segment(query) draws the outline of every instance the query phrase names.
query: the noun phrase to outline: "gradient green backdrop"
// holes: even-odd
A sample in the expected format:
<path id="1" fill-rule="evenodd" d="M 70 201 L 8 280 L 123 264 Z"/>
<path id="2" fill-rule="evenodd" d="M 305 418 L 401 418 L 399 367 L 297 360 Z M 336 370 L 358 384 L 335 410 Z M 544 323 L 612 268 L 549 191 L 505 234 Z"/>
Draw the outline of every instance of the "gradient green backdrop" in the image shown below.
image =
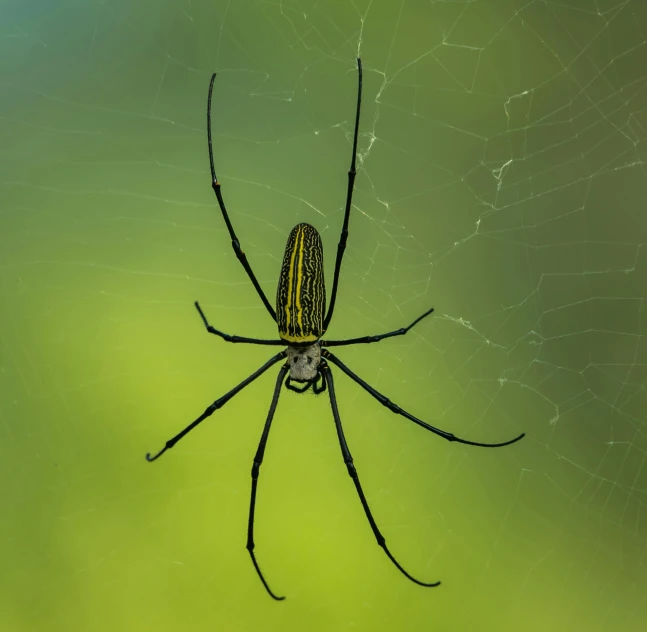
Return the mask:
<path id="1" fill-rule="evenodd" d="M 647 311 L 647 9 L 641 0 L 522 2 L 124 0 L 37 2 L 1 1 L 0 12 L 0 629 L 10 631 L 198 631 L 643 630 L 647 616 L 647 453 L 646 421 Z M 244 550 L 251 464 L 269 403 L 275 370 L 260 379 L 153 465 L 143 459 L 268 358 L 273 349 L 231 345 L 206 333 L 192 304 L 198 298 L 213 324 L 229 333 L 271 338 L 277 333 L 234 255 L 210 185 L 205 120 L 209 74 L 218 70 L 214 96 L 214 143 L 218 173 L 237 233 L 267 295 L 273 298 L 286 235 L 296 222 L 309 221 L 323 234 L 329 288 L 349 167 L 358 53 L 365 67 L 359 166 L 349 240 L 331 338 L 352 337 L 399 328 L 433 305 L 437 312 L 405 337 L 338 351 L 344 361 L 393 400 L 431 423 L 475 441 L 498 441 L 526 432 L 523 442 L 496 451 L 451 444 L 388 412 L 337 371 L 337 391 L 348 440 L 372 509 L 394 554 L 413 575 L 443 585 L 427 590 L 406 581 L 377 547 L 343 463 L 327 398 L 282 392 L 261 475 L 256 526 L 257 556 L 273 588 L 288 599 L 276 604 L 265 593 Z"/>

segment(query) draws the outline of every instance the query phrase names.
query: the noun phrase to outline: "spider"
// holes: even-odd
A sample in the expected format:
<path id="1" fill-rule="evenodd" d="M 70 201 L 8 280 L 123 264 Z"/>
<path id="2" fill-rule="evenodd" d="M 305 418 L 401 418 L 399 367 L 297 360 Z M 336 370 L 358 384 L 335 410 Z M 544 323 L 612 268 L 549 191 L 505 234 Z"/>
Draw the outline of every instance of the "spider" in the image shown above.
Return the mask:
<path id="1" fill-rule="evenodd" d="M 157 454 L 145 456 L 151 463 L 175 445 L 202 422 L 275 364 L 285 359 L 277 376 L 268 413 L 251 471 L 252 480 L 246 546 L 258 576 L 270 596 L 279 601 L 285 598 L 274 593 L 265 578 L 255 556 L 254 528 L 255 506 L 259 474 L 282 383 L 291 391 L 302 394 L 311 388 L 317 395 L 328 390 L 332 413 L 343 458 L 377 542 L 394 565 L 412 582 L 425 587 L 439 586 L 439 581 L 428 583 L 416 579 L 405 570 L 390 552 L 372 514 L 362 488 L 344 433 L 336 399 L 333 375 L 329 363 L 333 364 L 389 410 L 448 440 L 474 446 L 495 448 L 512 444 L 524 437 L 525 433 L 504 443 L 488 444 L 466 440 L 426 423 L 402 409 L 367 383 L 330 351 L 326 347 L 374 343 L 391 337 L 404 335 L 415 325 L 434 311 L 432 307 L 407 326 L 387 333 L 342 340 L 322 340 L 333 316 L 342 260 L 346 246 L 356 169 L 356 160 L 362 89 L 362 60 L 357 57 L 358 87 L 351 166 L 348 172 L 348 183 L 343 224 L 338 244 L 330 302 L 326 312 L 322 241 L 316 229 L 307 223 L 300 223 L 293 228 L 288 237 L 278 283 L 275 312 L 259 284 L 241 247 L 227 212 L 215 170 L 212 144 L 211 105 L 215 74 L 211 76 L 207 104 L 207 123 L 208 147 L 213 188 L 232 242 L 233 249 L 268 312 L 278 326 L 279 340 L 259 339 L 227 334 L 211 326 L 197 300 L 195 306 L 208 333 L 216 335 L 228 342 L 261 345 L 280 345 L 286 347 L 228 392 L 214 402 L 194 421 L 167 442 Z"/>

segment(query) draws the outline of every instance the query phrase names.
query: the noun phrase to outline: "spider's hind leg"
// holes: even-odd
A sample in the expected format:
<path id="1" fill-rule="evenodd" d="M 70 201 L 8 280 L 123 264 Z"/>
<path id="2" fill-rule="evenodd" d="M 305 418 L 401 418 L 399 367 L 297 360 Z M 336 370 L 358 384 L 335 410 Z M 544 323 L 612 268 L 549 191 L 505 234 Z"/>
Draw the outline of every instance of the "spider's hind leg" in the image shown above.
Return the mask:
<path id="1" fill-rule="evenodd" d="M 274 309 L 270 304 L 258 281 L 257 280 L 244 252 L 241 247 L 239 241 L 227 212 L 221 190 L 221 186 L 216 174 L 214 163 L 212 140 L 211 107 L 214 82 L 216 77 L 216 72 L 211 77 L 209 88 L 207 106 L 207 121 L 208 147 L 213 190 L 215 194 L 231 239 L 232 246 L 237 258 L 244 268 L 256 291 L 273 320 L 276 322 L 276 314 Z"/>

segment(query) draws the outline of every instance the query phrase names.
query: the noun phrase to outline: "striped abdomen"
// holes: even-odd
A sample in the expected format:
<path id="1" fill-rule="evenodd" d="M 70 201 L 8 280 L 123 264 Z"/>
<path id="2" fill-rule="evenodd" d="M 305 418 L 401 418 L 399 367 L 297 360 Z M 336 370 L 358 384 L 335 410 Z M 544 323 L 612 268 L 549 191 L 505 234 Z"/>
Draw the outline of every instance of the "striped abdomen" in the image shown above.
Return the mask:
<path id="1" fill-rule="evenodd" d="M 287 242 L 278 284 L 276 308 L 277 321 L 280 338 L 289 343 L 305 343 L 317 341 L 324 333 L 323 328 L 325 304 L 325 292 L 323 262 L 323 250 L 320 235 L 314 227 L 306 223 L 302 223 L 295 226 L 290 233 Z"/>

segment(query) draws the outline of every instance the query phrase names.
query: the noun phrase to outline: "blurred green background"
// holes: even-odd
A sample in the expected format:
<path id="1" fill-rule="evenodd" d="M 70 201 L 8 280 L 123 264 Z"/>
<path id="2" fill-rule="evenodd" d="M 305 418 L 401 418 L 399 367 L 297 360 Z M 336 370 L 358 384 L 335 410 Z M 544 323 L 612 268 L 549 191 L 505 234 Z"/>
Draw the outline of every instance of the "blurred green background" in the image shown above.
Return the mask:
<path id="1" fill-rule="evenodd" d="M 641 0 L 545 2 L 266 1 L 140 0 L 0 2 L 0 630 L 205 630 L 525 630 L 643 630 L 647 612 L 647 439 L 646 434 L 647 298 L 647 8 Z M 198 298 L 214 327 L 244 336 L 275 337 L 276 330 L 235 257 L 210 184 L 205 125 L 208 79 L 215 70 L 214 143 L 218 174 L 236 231 L 268 297 L 273 301 L 286 236 L 296 222 L 309 221 L 323 234 L 329 289 L 350 164 L 358 53 L 364 61 L 364 94 L 355 199 L 331 338 L 354 337 L 403 327 L 433 304 L 436 312 L 404 337 L 337 351 L 352 369 L 410 412 L 460 437 L 492 443 L 528 433 L 516 446 L 490 450 L 448 443 L 385 409 L 337 370 L 337 392 L 346 434 L 371 507 L 394 555 L 414 576 L 443 585 L 425 590 L 405 580 L 377 546 L 341 457 L 327 397 L 282 392 L 261 474 L 256 519 L 257 556 L 273 589 L 289 598 L 278 605 L 265 594 L 245 550 L 251 464 L 269 404 L 276 368 L 261 378 L 153 465 L 143 460 L 276 351 L 228 343 L 206 333 L 192 304 Z"/>

